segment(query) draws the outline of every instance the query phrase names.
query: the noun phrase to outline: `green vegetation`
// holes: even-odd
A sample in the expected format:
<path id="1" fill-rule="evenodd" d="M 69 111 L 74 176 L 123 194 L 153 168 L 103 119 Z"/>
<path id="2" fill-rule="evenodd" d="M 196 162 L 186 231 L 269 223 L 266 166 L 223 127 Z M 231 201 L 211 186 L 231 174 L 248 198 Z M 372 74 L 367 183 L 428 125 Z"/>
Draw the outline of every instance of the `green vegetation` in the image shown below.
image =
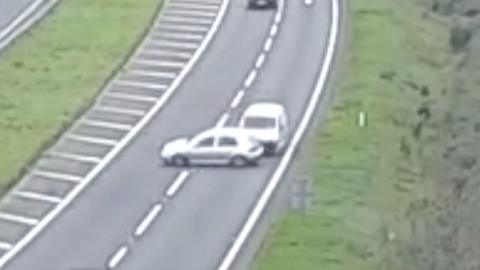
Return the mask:
<path id="1" fill-rule="evenodd" d="M 437 117 L 427 106 L 441 93 L 442 85 L 448 84 L 447 57 L 447 34 L 442 27 L 429 18 L 430 14 L 426 12 L 426 1 L 418 0 L 399 1 L 393 0 L 351 0 L 353 37 L 347 61 L 348 67 L 335 91 L 336 97 L 325 128 L 313 135 L 311 153 L 304 153 L 301 172 L 310 174 L 314 179 L 316 200 L 311 213 L 306 215 L 291 213 L 276 226 L 258 258 L 256 269 L 265 270 L 339 270 L 410 269 L 412 249 L 409 243 L 412 237 L 411 226 L 425 208 L 432 191 L 432 183 L 428 181 L 428 161 L 433 153 L 421 148 L 422 144 L 439 140 L 433 128 L 425 124 L 426 119 Z M 368 126 L 360 129 L 356 123 L 358 114 L 363 111 L 368 113 Z"/>
<path id="2" fill-rule="evenodd" d="M 14 182 L 25 167 L 61 130 L 73 120 L 77 114 L 88 106 L 105 81 L 122 62 L 145 31 L 159 4 L 159 0 L 70 0 L 61 2 L 54 12 L 32 30 L 17 41 L 14 46 L 1 53 L 0 66 L 0 144 L 3 148 L 0 152 L 0 192 L 4 192 L 7 187 Z"/>

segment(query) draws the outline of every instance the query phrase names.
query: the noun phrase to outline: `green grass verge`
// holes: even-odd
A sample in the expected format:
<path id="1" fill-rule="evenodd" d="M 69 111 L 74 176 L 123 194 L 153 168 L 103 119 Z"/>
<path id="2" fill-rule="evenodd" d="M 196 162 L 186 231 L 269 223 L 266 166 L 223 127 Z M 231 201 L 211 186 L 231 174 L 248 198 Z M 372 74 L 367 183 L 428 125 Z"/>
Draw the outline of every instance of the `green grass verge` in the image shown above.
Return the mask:
<path id="1" fill-rule="evenodd" d="M 52 138 L 74 119 L 77 113 L 88 106 L 105 81 L 122 62 L 144 32 L 162 0 L 63 0 L 52 14 L 0 55 L 0 144 L 2 148 L 0 152 L 0 193 L 5 191 L 19 176 L 22 170 Z"/>
<path id="2" fill-rule="evenodd" d="M 425 178 L 427 164 L 420 161 L 430 153 L 418 151 L 422 142 L 418 135 L 418 126 L 422 120 L 417 111 L 433 100 L 447 79 L 442 77 L 447 63 L 446 32 L 426 16 L 427 2 L 420 0 L 351 0 L 353 37 L 347 60 L 348 67 L 335 91 L 335 100 L 325 128 L 313 135 L 311 151 L 303 154 L 301 168 L 302 174 L 307 173 L 313 177 L 315 186 L 315 203 L 311 213 L 306 215 L 290 213 L 275 226 L 258 258 L 255 269 L 266 270 L 340 270 L 407 269 L 408 256 L 403 253 L 408 245 L 413 209 L 420 209 L 424 199 L 430 196 L 431 184 Z M 368 112 L 368 126 L 362 129 L 355 124 L 360 111 Z M 429 134 L 428 126 L 422 130 L 428 140 L 435 140 L 435 134 Z"/>

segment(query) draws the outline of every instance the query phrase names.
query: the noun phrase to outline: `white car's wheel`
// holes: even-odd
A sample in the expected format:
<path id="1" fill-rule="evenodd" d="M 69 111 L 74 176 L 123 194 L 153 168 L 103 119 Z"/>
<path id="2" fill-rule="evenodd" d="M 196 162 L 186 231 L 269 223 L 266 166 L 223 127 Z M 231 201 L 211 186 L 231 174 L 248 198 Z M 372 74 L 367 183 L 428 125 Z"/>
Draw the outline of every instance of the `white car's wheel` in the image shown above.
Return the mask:
<path id="1" fill-rule="evenodd" d="M 237 167 L 244 167 L 248 165 L 249 163 L 249 162 L 245 157 L 241 156 L 235 156 L 231 159 L 230 163 L 232 166 Z"/>
<path id="2" fill-rule="evenodd" d="M 187 166 L 189 165 L 189 161 L 187 157 L 182 156 L 178 155 L 179 156 L 174 156 L 172 159 L 172 163 L 173 165 L 182 167 Z"/>

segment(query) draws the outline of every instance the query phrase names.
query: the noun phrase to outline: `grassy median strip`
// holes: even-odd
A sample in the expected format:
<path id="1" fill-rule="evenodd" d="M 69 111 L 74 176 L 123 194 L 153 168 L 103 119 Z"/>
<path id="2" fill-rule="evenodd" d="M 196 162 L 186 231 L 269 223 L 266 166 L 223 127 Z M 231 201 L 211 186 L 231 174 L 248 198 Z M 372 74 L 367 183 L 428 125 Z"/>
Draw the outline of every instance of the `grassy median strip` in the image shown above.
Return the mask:
<path id="1" fill-rule="evenodd" d="M 4 192 L 17 179 L 26 165 L 34 159 L 39 151 L 51 142 L 53 138 L 83 110 L 88 106 L 106 80 L 123 61 L 143 34 L 162 0 L 64 0 L 51 14 L 8 49 L 0 54 L 0 192 Z"/>
<path id="2" fill-rule="evenodd" d="M 431 192 L 431 185 L 424 176 L 425 166 L 421 161 L 421 156 L 429 153 L 418 153 L 419 137 L 419 124 L 428 112 L 422 109 L 439 91 L 448 78 L 443 76 L 446 60 L 446 32 L 423 13 L 426 9 L 426 2 L 411 0 L 400 1 L 388 0 L 351 0 L 353 37 L 348 59 L 348 70 L 342 75 L 335 93 L 336 97 L 325 128 L 314 135 L 310 154 L 305 152 L 301 172 L 313 176 L 315 188 L 315 202 L 309 214 L 289 213 L 274 229 L 259 256 L 255 269 L 268 270 L 324 270 L 337 269 L 346 270 L 405 269 L 408 262 L 404 241 L 409 239 L 408 230 L 410 223 L 405 214 L 420 204 Z M 360 128 L 357 122 L 360 111 L 368 115 L 366 127 Z M 429 131 L 425 126 L 423 133 Z"/>

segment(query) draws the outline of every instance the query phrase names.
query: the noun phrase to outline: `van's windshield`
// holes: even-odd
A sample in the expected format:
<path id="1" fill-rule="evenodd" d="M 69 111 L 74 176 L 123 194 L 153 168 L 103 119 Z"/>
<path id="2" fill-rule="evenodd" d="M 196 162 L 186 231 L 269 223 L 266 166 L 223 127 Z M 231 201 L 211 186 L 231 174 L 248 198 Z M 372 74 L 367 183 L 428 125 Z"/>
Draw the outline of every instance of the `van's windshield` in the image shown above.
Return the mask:
<path id="1" fill-rule="evenodd" d="M 276 122 L 275 118 L 261 117 L 247 117 L 244 121 L 244 126 L 245 128 L 258 129 L 264 129 L 275 128 L 276 126 Z"/>

